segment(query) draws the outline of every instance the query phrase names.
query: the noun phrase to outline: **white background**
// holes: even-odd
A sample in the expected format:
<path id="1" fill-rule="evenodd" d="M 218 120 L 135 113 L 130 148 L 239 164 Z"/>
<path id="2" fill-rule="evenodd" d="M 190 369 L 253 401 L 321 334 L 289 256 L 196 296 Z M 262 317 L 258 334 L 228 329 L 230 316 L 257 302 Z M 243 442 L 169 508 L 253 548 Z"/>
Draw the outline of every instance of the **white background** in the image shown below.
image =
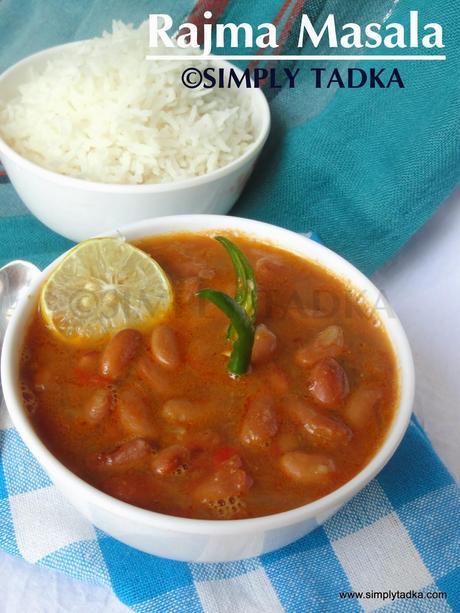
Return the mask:
<path id="1" fill-rule="evenodd" d="M 460 350 L 460 188 L 437 212 L 433 218 L 394 259 L 375 275 L 374 280 L 384 292 L 400 317 L 409 337 L 414 355 L 417 377 L 415 411 L 439 454 L 456 478 L 460 481 Z M 91 586 L 71 579 L 61 574 L 30 565 L 0 552 L 0 613 L 77 613 L 119 613 L 128 611 L 106 588 Z"/>

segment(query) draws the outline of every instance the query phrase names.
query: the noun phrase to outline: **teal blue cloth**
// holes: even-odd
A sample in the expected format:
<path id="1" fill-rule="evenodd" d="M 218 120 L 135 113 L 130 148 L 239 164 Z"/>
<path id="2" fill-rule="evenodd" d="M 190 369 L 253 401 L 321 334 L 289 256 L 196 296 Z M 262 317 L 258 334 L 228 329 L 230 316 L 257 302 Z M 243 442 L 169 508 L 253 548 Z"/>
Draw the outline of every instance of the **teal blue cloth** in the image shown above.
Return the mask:
<path id="1" fill-rule="evenodd" d="M 300 231 L 314 227 L 328 245 L 349 259 L 367 273 L 371 273 L 393 255 L 428 218 L 453 189 L 460 177 L 460 12 L 457 5 L 434 0 L 416 0 L 396 3 L 390 21 L 406 22 L 409 10 L 420 10 L 420 22 L 440 22 L 444 27 L 447 62 L 397 63 L 406 85 L 405 89 L 324 90 L 313 88 L 309 61 L 300 65 L 302 73 L 296 90 L 269 91 L 274 125 L 271 138 L 260 165 L 232 213 L 271 222 Z M 0 4 L 0 69 L 29 54 L 47 46 L 95 35 L 110 27 L 112 17 L 139 24 L 151 12 L 168 12 L 179 24 L 193 9 L 193 0 L 112 0 L 109 5 L 101 0 L 20 0 L 4 0 Z M 42 266 L 69 244 L 26 216 L 10 187 L 0 186 L 0 262 L 17 257 L 29 257 Z M 337 22 L 354 21 L 361 23 L 381 19 L 394 4 L 393 0 L 368 0 L 349 3 L 344 0 L 309 0 L 302 9 L 318 19 L 333 10 L 339 17 Z M 281 0 L 265 0 L 251 3 L 228 1 L 220 20 L 257 23 L 273 19 L 282 4 Z M 293 35 L 287 39 L 283 52 L 295 52 Z M 362 62 L 361 67 L 379 66 L 378 62 Z M 290 25 L 293 32 L 299 27 L 298 19 Z M 211 9 L 223 3 L 207 2 Z M 345 62 L 337 65 L 344 69 L 348 68 Z"/>
<path id="2" fill-rule="evenodd" d="M 371 273 L 397 252 L 402 246 L 429 218 L 437 206 L 448 196 L 460 179 L 460 11 L 458 5 L 435 1 L 418 0 L 414 2 L 399 2 L 390 21 L 406 23 L 409 10 L 418 10 L 424 22 L 439 22 L 444 25 L 447 62 L 397 62 L 393 63 L 363 62 L 356 64 L 360 68 L 397 66 L 405 83 L 405 89 L 342 89 L 332 96 L 317 114 L 303 121 L 321 100 L 325 90 L 313 90 L 310 83 L 304 85 L 304 92 L 293 90 L 271 102 L 275 118 L 275 130 L 262 162 L 248 189 L 234 211 L 238 215 L 253 217 L 301 231 L 306 228 L 314 228 L 328 245 L 349 259 L 366 273 Z M 296 124 L 286 128 L 286 120 Z"/>

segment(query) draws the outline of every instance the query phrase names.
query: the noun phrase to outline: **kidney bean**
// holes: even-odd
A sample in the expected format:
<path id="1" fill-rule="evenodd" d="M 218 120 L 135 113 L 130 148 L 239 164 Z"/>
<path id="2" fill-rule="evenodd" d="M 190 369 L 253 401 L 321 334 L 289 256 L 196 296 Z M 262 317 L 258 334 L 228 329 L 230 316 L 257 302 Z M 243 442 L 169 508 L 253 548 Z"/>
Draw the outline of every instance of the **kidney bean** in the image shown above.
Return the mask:
<path id="1" fill-rule="evenodd" d="M 328 479 L 335 470 L 335 466 L 333 460 L 327 456 L 318 454 L 311 454 L 298 451 L 291 451 L 283 455 L 280 460 L 280 465 L 283 471 L 291 478 L 305 485 L 314 485 L 319 484 Z"/>
<path id="2" fill-rule="evenodd" d="M 170 370 L 174 370 L 179 366 L 180 360 L 179 348 L 175 332 L 170 327 L 165 324 L 161 324 L 154 329 L 151 336 L 151 349 L 154 359 L 163 367 Z"/>
<path id="3" fill-rule="evenodd" d="M 209 280 L 213 279 L 215 277 L 216 273 L 215 269 L 206 266 L 201 268 L 198 273 L 198 276 L 200 279 Z"/>
<path id="4" fill-rule="evenodd" d="M 309 389 L 313 397 L 320 403 L 328 407 L 334 407 L 341 404 L 349 392 L 349 382 L 345 371 L 341 365 L 333 358 L 325 358 L 316 364 L 311 372 L 311 381 Z"/>
<path id="5" fill-rule="evenodd" d="M 226 459 L 221 462 L 221 468 L 227 470 L 233 471 L 242 468 L 243 462 L 240 455 L 235 452 Z"/>
<path id="6" fill-rule="evenodd" d="M 348 443 L 352 436 L 351 430 L 344 423 L 333 417 L 326 415 L 324 411 L 318 410 L 310 406 L 305 400 L 295 397 L 284 399 L 283 407 L 288 415 L 294 422 L 298 423 L 312 440 L 319 445 L 342 445 Z"/>
<path id="7" fill-rule="evenodd" d="M 271 304 L 270 297 L 267 293 L 267 291 L 265 291 L 259 287 L 258 289 L 257 302 L 257 317 L 258 321 L 269 318 L 271 315 Z M 233 295 L 233 291 L 230 295 Z"/>
<path id="8" fill-rule="evenodd" d="M 290 385 L 288 377 L 285 371 L 274 363 L 272 363 L 267 365 L 266 377 L 264 375 L 264 379 L 266 378 L 269 387 L 273 393 L 278 395 L 282 395 L 286 394 L 289 390 Z"/>
<path id="9" fill-rule="evenodd" d="M 318 309 L 310 308 L 301 304 L 293 304 L 288 308 L 287 312 L 287 316 L 293 320 L 297 324 L 307 325 L 312 323 L 310 320 L 323 320 L 323 323 L 327 323 L 328 320 L 331 319 L 331 313 L 328 311 Z"/>
<path id="10" fill-rule="evenodd" d="M 179 288 L 179 292 L 178 293 L 180 301 L 185 304 L 189 303 L 192 299 L 201 286 L 201 282 L 199 277 L 194 276 L 183 279 Z"/>
<path id="11" fill-rule="evenodd" d="M 216 274 L 216 270 L 212 268 L 203 260 L 196 259 L 191 257 L 184 258 L 183 260 L 173 262 L 174 270 L 176 274 L 182 277 L 198 276 L 200 278 L 208 280 L 214 278 Z"/>
<path id="12" fill-rule="evenodd" d="M 273 283 L 273 277 L 277 278 L 286 271 L 286 265 L 280 256 L 273 254 L 268 255 L 264 255 L 257 260 L 255 264 L 255 270 L 256 276 L 259 280 L 264 281 L 271 280 Z"/>
<path id="13" fill-rule="evenodd" d="M 277 347 L 277 337 L 268 327 L 263 324 L 259 324 L 256 328 L 252 352 L 251 361 L 255 365 L 267 362 L 272 359 Z"/>
<path id="14" fill-rule="evenodd" d="M 157 435 L 157 428 L 152 420 L 153 413 L 151 408 L 141 394 L 132 388 L 125 388 L 119 392 L 117 406 L 119 419 L 123 428 L 131 434 L 138 437 L 155 438 Z"/>
<path id="15" fill-rule="evenodd" d="M 38 400 L 36 395 L 29 387 L 25 382 L 21 382 L 20 386 L 24 405 L 28 413 L 33 416 L 36 412 L 38 408 Z"/>
<path id="16" fill-rule="evenodd" d="M 104 376 L 112 380 L 119 378 L 125 371 L 128 365 L 134 358 L 138 352 L 142 343 L 142 335 L 139 331 L 131 329 L 126 329 L 117 333 L 108 343 L 103 351 L 101 363 L 101 371 Z"/>
<path id="17" fill-rule="evenodd" d="M 231 496 L 238 496 L 246 493 L 252 485 L 253 481 L 252 479 L 241 466 L 241 460 L 237 456 L 221 464 L 219 468 L 211 475 L 198 484 L 193 493 L 194 497 L 202 502 L 211 502 L 219 500 L 224 500 Z"/>
<path id="18" fill-rule="evenodd" d="M 83 415 L 86 421 L 94 425 L 100 423 L 109 413 L 111 406 L 111 391 L 105 388 L 103 389 L 98 389 L 94 391 L 85 404 L 83 408 Z"/>
<path id="19" fill-rule="evenodd" d="M 155 392 L 163 396 L 168 396 L 174 394 L 174 388 L 173 383 L 163 369 L 153 362 L 151 358 L 147 355 L 143 355 L 138 361 L 136 367 L 137 373 L 144 382 Z"/>
<path id="20" fill-rule="evenodd" d="M 375 425 L 377 421 L 377 404 L 381 399 L 383 395 L 380 389 L 369 387 L 360 387 L 351 395 L 346 404 L 342 413 L 345 420 L 352 428 L 359 430 L 371 427 Z"/>
<path id="21" fill-rule="evenodd" d="M 276 442 L 277 448 L 280 452 L 284 453 L 290 451 L 298 449 L 301 443 L 299 435 L 297 435 L 293 432 L 288 431 L 279 434 L 276 438 Z"/>
<path id="22" fill-rule="evenodd" d="M 148 441 L 142 438 L 135 438 L 121 445 L 112 452 L 105 453 L 101 453 L 98 457 L 99 462 L 109 466 L 113 466 L 124 465 L 134 463 L 147 457 L 151 452 L 151 447 Z"/>
<path id="23" fill-rule="evenodd" d="M 55 382 L 55 378 L 53 372 L 51 368 L 47 366 L 40 366 L 36 371 L 33 378 L 34 384 L 34 389 L 40 392 L 45 391 L 51 387 L 52 387 Z"/>
<path id="24" fill-rule="evenodd" d="M 316 335 L 312 341 L 305 346 L 301 348 L 296 352 L 295 359 L 298 364 L 302 366 L 310 367 L 322 359 L 329 357 L 334 358 L 342 354 L 344 350 L 344 336 L 342 328 L 336 325 L 331 325 L 326 328 Z"/>
<path id="25" fill-rule="evenodd" d="M 217 465 L 221 464 L 229 460 L 235 456 L 238 456 L 238 452 L 235 448 L 228 445 L 224 445 L 219 447 L 213 452 L 212 457 L 213 462 Z"/>
<path id="26" fill-rule="evenodd" d="M 269 443 L 271 438 L 275 435 L 278 429 L 278 424 L 274 408 L 273 399 L 269 396 L 261 395 L 250 400 L 248 408 L 244 417 L 240 433 L 240 439 L 243 444 L 263 446 Z"/>
<path id="27" fill-rule="evenodd" d="M 182 466 L 186 465 L 190 458 L 190 453 L 188 449 L 181 445 L 173 445 L 160 450 L 153 458 L 151 464 L 152 470 L 159 475 L 165 475 L 174 473 Z"/>
<path id="28" fill-rule="evenodd" d="M 177 424 L 185 424 L 194 425 L 204 421 L 206 416 L 202 407 L 195 403 L 183 398 L 176 398 L 169 400 L 163 405 L 161 413 L 163 417 L 167 422 Z"/>
<path id="29" fill-rule="evenodd" d="M 218 433 L 211 430 L 205 430 L 203 431 L 186 433 L 182 441 L 185 446 L 192 452 L 199 451 L 211 451 L 220 444 L 221 438 Z"/>
<path id="30" fill-rule="evenodd" d="M 95 373 L 99 372 L 101 359 L 101 352 L 97 351 L 92 351 L 84 354 L 78 359 L 77 364 L 77 368 L 82 371 L 86 373 Z"/>

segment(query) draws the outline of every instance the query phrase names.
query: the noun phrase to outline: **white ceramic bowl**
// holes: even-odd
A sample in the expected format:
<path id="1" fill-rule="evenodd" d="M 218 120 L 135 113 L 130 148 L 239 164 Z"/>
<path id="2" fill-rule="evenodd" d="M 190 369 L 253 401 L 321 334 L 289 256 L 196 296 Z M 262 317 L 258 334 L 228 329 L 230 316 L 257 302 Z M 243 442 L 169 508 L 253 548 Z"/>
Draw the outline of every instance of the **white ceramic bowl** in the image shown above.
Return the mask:
<path id="1" fill-rule="evenodd" d="M 389 307 L 383 308 L 383 299 L 378 289 L 352 265 L 327 248 L 293 232 L 260 222 L 225 216 L 192 215 L 156 218 L 131 225 L 118 231 L 128 239 L 132 239 L 181 231 L 235 230 L 273 244 L 316 262 L 350 284 L 365 296 L 370 305 L 377 305 L 376 312 L 390 339 L 397 358 L 400 382 L 400 397 L 393 422 L 381 447 L 364 469 L 347 483 L 321 499 L 293 510 L 259 518 L 223 521 L 199 520 L 168 516 L 135 507 L 112 497 L 96 489 L 72 473 L 53 456 L 34 431 L 23 404 L 18 382 L 19 359 L 25 332 L 36 307 L 37 297 L 41 284 L 56 264 L 51 264 L 34 282 L 29 295 L 18 307 L 8 328 L 3 347 L 1 371 L 3 389 L 7 406 L 14 424 L 28 447 L 56 485 L 74 506 L 95 525 L 121 541 L 143 551 L 164 557 L 188 561 L 231 561 L 266 553 L 286 545 L 303 536 L 324 522 L 354 495 L 360 491 L 383 467 L 395 451 L 407 427 L 411 413 L 414 390 L 414 374 L 412 357 L 408 341 L 399 321 Z"/>
<path id="2" fill-rule="evenodd" d="M 0 138 L 0 158 L 14 187 L 25 204 L 36 217 L 51 229 L 72 240 L 80 241 L 118 226 L 157 216 L 191 213 L 226 214 L 240 195 L 252 171 L 269 133 L 270 127 L 270 111 L 266 98 L 260 89 L 249 89 L 241 88 L 240 93 L 250 98 L 256 135 L 255 140 L 242 156 L 222 168 L 202 176 L 174 183 L 133 185 L 105 184 L 70 177 L 47 170 L 19 155 Z M 0 106 L 16 94 L 18 88 L 25 80 L 31 67 L 39 69 L 49 60 L 78 42 L 54 47 L 30 56 L 14 65 L 0 76 Z M 228 62 L 216 60 L 217 67 L 231 67 Z"/>

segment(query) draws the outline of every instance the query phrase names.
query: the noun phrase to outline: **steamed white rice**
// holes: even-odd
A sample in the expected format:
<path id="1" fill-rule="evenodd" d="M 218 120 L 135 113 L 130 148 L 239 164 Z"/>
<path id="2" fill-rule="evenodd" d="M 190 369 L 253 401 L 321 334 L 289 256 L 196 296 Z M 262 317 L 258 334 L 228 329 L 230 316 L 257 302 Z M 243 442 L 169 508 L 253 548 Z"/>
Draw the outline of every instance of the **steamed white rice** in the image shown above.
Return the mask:
<path id="1" fill-rule="evenodd" d="M 234 89 L 187 89 L 181 82 L 182 71 L 192 63 L 179 61 L 148 61 L 144 58 L 149 52 L 147 23 L 135 29 L 120 22 L 113 22 L 113 33 L 74 46 L 65 54 L 49 61 L 41 73 L 32 72 L 15 97 L 0 112 L 0 132 L 5 141 L 20 154 L 43 167 L 62 174 L 99 182 L 133 184 L 170 182 L 203 175 L 226 165 L 243 154 L 254 139 L 252 113 L 247 96 Z M 156 52 L 164 54 L 179 51 L 164 48 Z"/>

